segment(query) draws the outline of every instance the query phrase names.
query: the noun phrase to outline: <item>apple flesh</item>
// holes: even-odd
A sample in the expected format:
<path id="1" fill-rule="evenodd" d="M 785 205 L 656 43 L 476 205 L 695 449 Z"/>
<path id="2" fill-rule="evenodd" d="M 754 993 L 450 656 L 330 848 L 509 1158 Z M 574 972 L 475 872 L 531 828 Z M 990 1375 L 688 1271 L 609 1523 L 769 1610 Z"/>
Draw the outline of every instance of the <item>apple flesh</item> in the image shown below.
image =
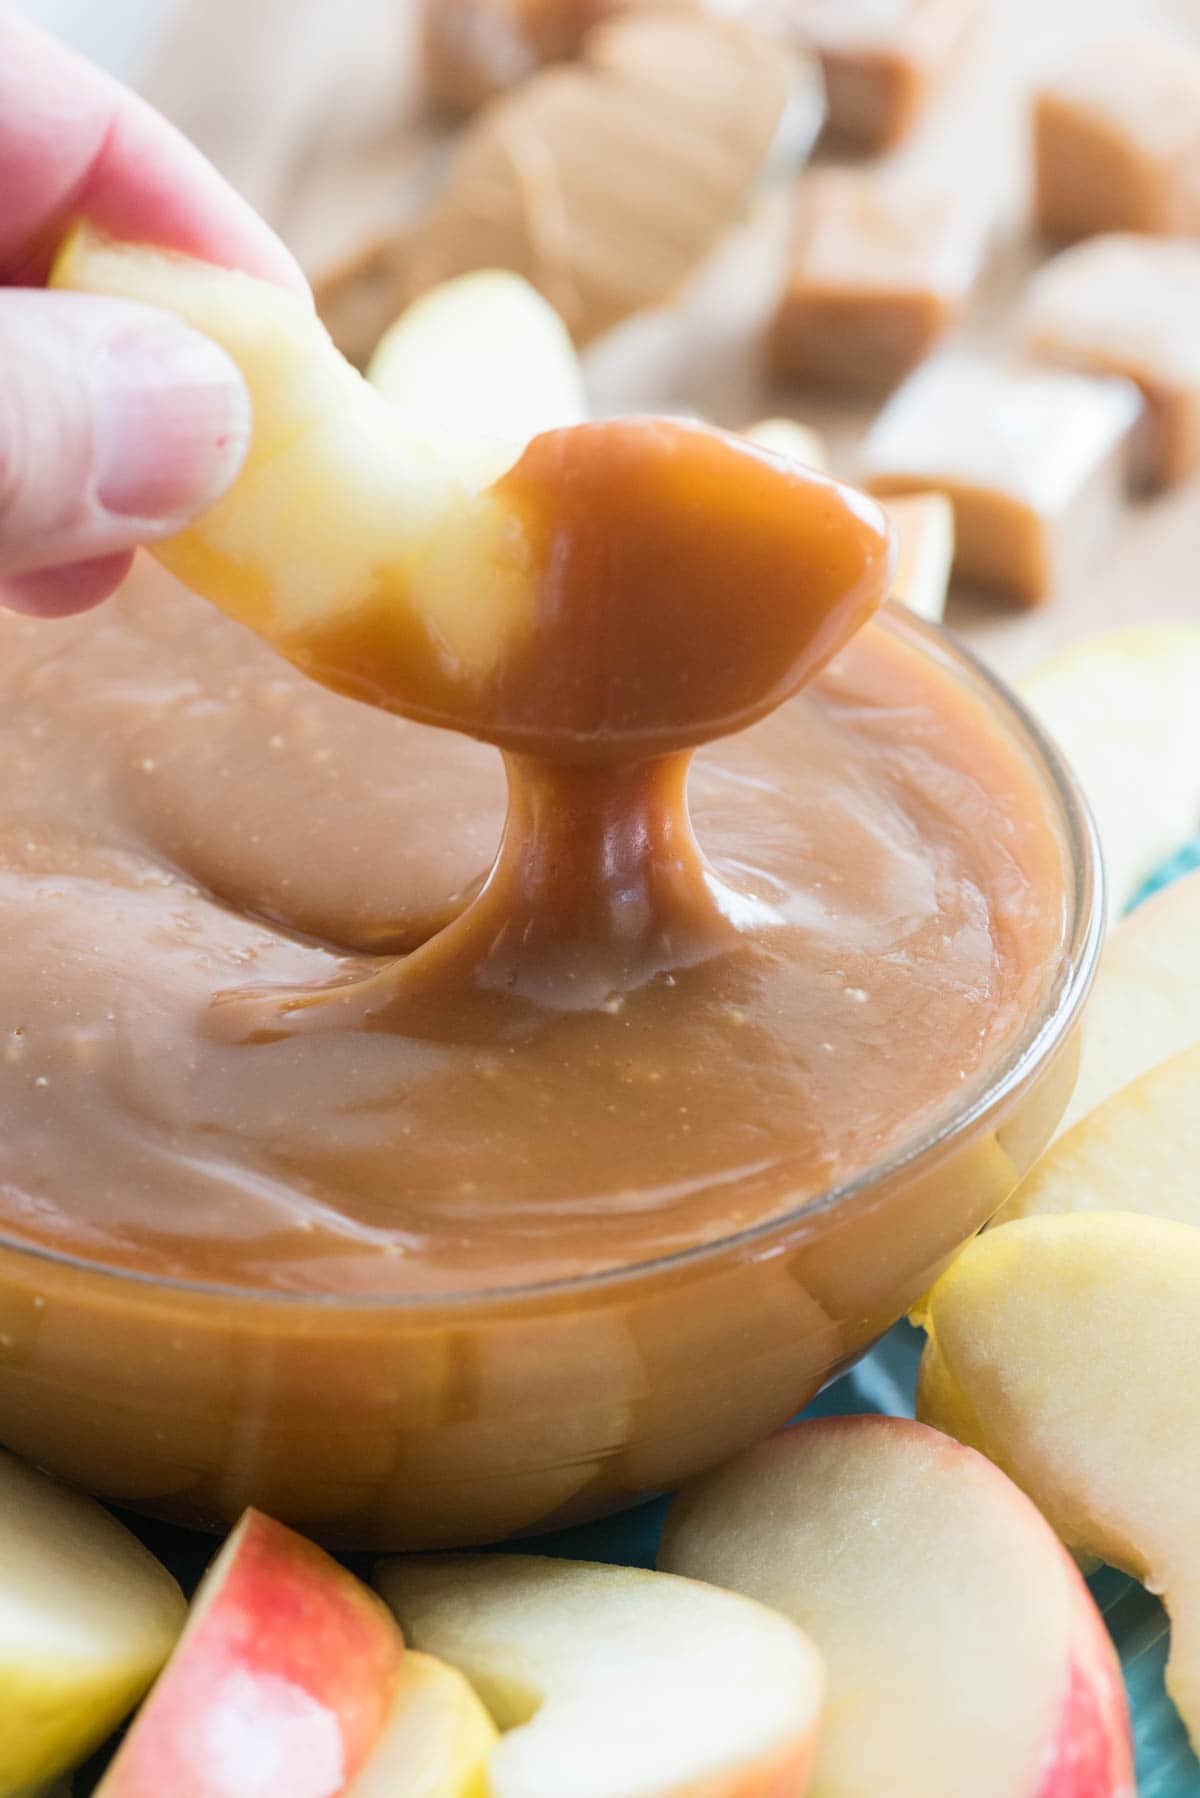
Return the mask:
<path id="1" fill-rule="evenodd" d="M 405 310 L 381 339 L 367 368 L 367 380 L 392 403 L 411 429 L 449 444 L 482 487 L 513 465 L 527 442 L 538 433 L 583 421 L 589 415 L 578 357 L 561 318 L 538 292 L 514 272 L 490 270 L 463 275 L 432 289 Z"/>
<path id="2" fill-rule="evenodd" d="M 1200 869 L 1168 887 L 1141 906 L 1118 926 L 1106 945 L 1082 1029 L 1080 1070 L 1076 1088 L 1059 1129 L 1064 1133 L 1099 1104 L 1167 1058 L 1200 1042 Z"/>
<path id="3" fill-rule="evenodd" d="M 1200 1044 L 1163 1062 L 1100 1105 L 1051 1146 L 994 1221 L 1001 1223 L 1028 1216 L 1090 1211 L 1136 1212 L 1200 1226 Z"/>
<path id="4" fill-rule="evenodd" d="M 385 592 L 399 616 L 422 620 L 466 675 L 486 672 L 528 608 L 528 582 L 510 511 L 470 483 L 470 470 L 456 459 L 454 441 L 435 442 L 418 426 L 410 429 L 391 403 L 341 357 L 306 300 L 261 281 L 177 254 L 116 242 L 82 225 L 67 239 L 54 266 L 53 285 L 139 301 L 173 312 L 225 348 L 247 383 L 253 410 L 253 434 L 246 461 L 234 485 L 190 527 L 154 547 L 154 554 L 184 582 L 281 648 L 315 625 L 352 615 L 367 595 Z"/>
<path id="5" fill-rule="evenodd" d="M 867 498 L 729 434 L 673 419 L 587 421 L 536 435 L 500 480 L 488 446 L 431 433 L 428 405 L 410 420 L 341 358 L 305 301 L 252 278 L 148 247 L 117 244 L 80 226 L 58 254 L 56 285 L 165 307 L 224 347 L 245 375 L 255 422 L 246 462 L 230 489 L 186 529 L 154 545 L 154 553 L 186 583 L 264 637 L 312 677 L 355 698 L 524 753 L 578 761 L 662 755 L 741 728 L 771 709 L 825 664 L 886 595 L 892 548 L 884 514 Z M 605 654 L 580 654 L 599 629 Z"/>
<path id="6" fill-rule="evenodd" d="M 0 1795 L 41 1787 L 90 1753 L 138 1702 L 167 1657 L 184 1624 L 187 1606 L 175 1581 L 142 1545 L 94 1502 L 59 1485 L 0 1450 Z"/>
<path id="7" fill-rule="evenodd" d="M 499 1732 L 467 1680 L 456 1669 L 434 1657 L 410 1651 L 405 1656 L 391 1712 L 376 1747 L 350 1790 L 347 1798 L 488 1798 L 487 1764 Z"/>
<path id="8" fill-rule="evenodd" d="M 98 1798 L 305 1798 L 341 1798 L 363 1766 L 387 1724 L 402 1667 L 405 1644 L 393 1620 L 376 1596 L 312 1543 L 255 1511 L 248 1511 L 204 1578 L 179 1645 L 135 1720 L 99 1789 Z"/>
<path id="9" fill-rule="evenodd" d="M 1196 1745 L 1200 1745 L 1200 1434 L 1193 1407 L 1200 1371 L 1200 1231 L 1169 1220 L 1124 1214 L 1093 1213 L 1020 1219 L 977 1237 L 934 1286 L 921 1308 L 929 1338 L 921 1364 L 917 1409 L 926 1420 L 982 1447 L 1024 1488 L 1069 1546 L 1119 1567 L 1162 1595 L 1173 1624 L 1166 1682 Z"/>
<path id="10" fill-rule="evenodd" d="M 1067 756 L 1092 807 L 1102 845 L 1109 882 L 1110 915 L 1115 921 L 1135 896 L 1143 881 L 1200 826 L 1200 627 L 1162 624 L 1110 632 L 1076 643 L 1024 679 L 1021 694 Z"/>
<path id="11" fill-rule="evenodd" d="M 809 1634 L 827 1663 L 828 1695 L 810 1787 L 823 1798 L 965 1798 L 1132 1798 L 1127 1708 L 1113 1647 L 1076 1567 L 1029 1500 L 984 1457 L 911 1420 L 872 1416 L 803 1421 L 684 1488 L 669 1513 L 659 1565 L 742 1592 L 782 1611 Z"/>
<path id="12" fill-rule="evenodd" d="M 490 1798 L 722 1798 L 790 1798 L 804 1789 L 823 1686 L 819 1657 L 801 1632 L 784 1618 L 748 1600 L 683 1579 L 636 1569 L 517 1556 L 468 1555 L 390 1561 L 379 1569 L 378 1583 L 410 1641 L 461 1668 L 505 1733 L 489 1763 Z"/>

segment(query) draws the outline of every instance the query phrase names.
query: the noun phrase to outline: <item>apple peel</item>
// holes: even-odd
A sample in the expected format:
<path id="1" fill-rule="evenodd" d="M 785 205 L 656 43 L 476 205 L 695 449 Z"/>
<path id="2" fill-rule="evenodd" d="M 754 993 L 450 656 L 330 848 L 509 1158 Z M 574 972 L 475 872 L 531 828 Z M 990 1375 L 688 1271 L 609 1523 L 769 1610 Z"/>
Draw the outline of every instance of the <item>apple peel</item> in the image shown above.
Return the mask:
<path id="1" fill-rule="evenodd" d="M 374 1594 L 307 1539 L 251 1509 L 232 1533 L 206 1575 L 177 1648 L 135 1720 L 98 1789 L 97 1798 L 299 1798 L 343 1798 L 385 1728 L 402 1668 L 404 1643 L 395 1623 Z"/>

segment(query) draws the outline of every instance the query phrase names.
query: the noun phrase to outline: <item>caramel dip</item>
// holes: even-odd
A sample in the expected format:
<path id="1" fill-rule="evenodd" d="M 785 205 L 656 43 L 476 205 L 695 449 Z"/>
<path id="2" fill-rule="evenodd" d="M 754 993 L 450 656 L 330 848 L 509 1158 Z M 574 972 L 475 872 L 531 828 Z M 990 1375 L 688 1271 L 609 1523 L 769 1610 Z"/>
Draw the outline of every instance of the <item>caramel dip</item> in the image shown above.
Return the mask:
<path id="1" fill-rule="evenodd" d="M 634 419 L 544 433 L 490 491 L 520 543 L 525 614 L 470 677 L 403 593 L 379 590 L 336 618 L 274 627 L 279 654 L 159 572 L 144 568 L 110 606 L 68 623 L 0 616 L 0 1116 L 0 1439 L 111 1495 L 190 1522 L 219 1523 L 251 1499 L 336 1541 L 396 1546 L 479 1540 L 589 1514 L 659 1488 L 780 1422 L 918 1295 L 936 1265 L 1001 1202 L 1053 1127 L 1070 1083 L 1072 881 L 1064 815 L 1037 748 L 981 678 L 898 613 L 869 624 L 890 577 L 887 525 L 874 502 L 742 441 L 689 425 Z"/>
<path id="2" fill-rule="evenodd" d="M 426 1293 L 523 1284 L 639 1263 L 747 1226 L 848 1179 L 943 1113 L 1036 1005 L 1061 929 L 1061 847 L 1014 752 L 914 647 L 879 629 L 864 632 L 800 697 L 695 762 L 680 748 L 653 753 L 672 722 L 670 644 L 636 721 L 637 759 L 578 762 L 512 753 L 508 826 L 484 896 L 465 913 L 501 841 L 505 784 L 495 750 L 325 693 L 181 589 L 147 576 L 103 613 L 64 625 L 0 619 L 0 894 L 5 920 L 0 1216 L 9 1237 L 165 1277 L 318 1292 Z M 619 603 L 586 553 L 566 580 L 589 589 L 571 624 L 583 669 L 620 673 L 621 631 L 654 632 L 654 615 Z M 533 742 L 553 734 L 559 697 L 530 666 L 512 700 Z M 622 531 L 622 496 L 597 482 L 588 536 Z M 721 714 L 738 671 L 708 664 L 712 711 Z"/>

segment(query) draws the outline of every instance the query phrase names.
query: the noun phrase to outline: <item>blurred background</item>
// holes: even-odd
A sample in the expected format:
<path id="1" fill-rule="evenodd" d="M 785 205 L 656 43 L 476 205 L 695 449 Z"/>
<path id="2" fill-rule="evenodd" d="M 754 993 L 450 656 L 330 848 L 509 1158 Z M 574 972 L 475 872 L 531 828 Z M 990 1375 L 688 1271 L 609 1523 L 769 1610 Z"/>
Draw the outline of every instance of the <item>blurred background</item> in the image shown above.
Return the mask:
<path id="1" fill-rule="evenodd" d="M 436 106 L 418 50 L 418 0 L 87 0 L 16 0 L 23 12 L 141 90 L 194 140 L 285 236 L 318 286 L 324 316 L 344 348 L 360 359 L 406 296 L 395 265 L 411 227 L 438 192 L 455 149 L 476 126 Z M 698 413 L 735 429 L 767 414 L 785 414 L 823 433 L 835 471 L 854 477 L 858 448 L 881 402 L 773 380 L 762 346 L 786 267 L 796 185 L 786 166 L 754 183 L 670 302 L 639 309 L 586 341 L 584 364 L 592 404 L 598 413 L 653 409 Z M 992 221 L 986 270 L 952 339 L 991 354 L 1012 349 L 1017 305 L 1032 271 L 1048 253 L 1029 225 L 1029 96 L 1038 73 L 1069 58 L 1073 47 L 1116 27 L 1157 25 L 1200 47 L 1200 0 L 990 0 L 963 56 L 897 142 L 847 160 L 976 195 Z M 1200 520 L 1191 483 L 1126 510 L 1109 554 L 1035 610 L 1021 610 L 956 587 L 948 616 L 1004 673 L 1017 674 L 1083 630 L 1140 617 L 1150 584 L 1158 616 L 1195 616 L 1189 572 L 1200 553 Z M 792 7 L 837 20 L 842 0 L 785 0 Z M 427 15 L 451 14 L 459 0 L 426 0 Z M 612 203 L 649 185 L 640 173 Z M 819 161 L 842 159 L 846 149 L 822 146 Z M 736 12 L 742 0 L 711 0 L 715 8 Z"/>
<path id="2" fill-rule="evenodd" d="M 137 84 L 145 77 L 179 7 L 180 0 L 93 0 L 16 0 L 15 8 L 121 78 Z"/>

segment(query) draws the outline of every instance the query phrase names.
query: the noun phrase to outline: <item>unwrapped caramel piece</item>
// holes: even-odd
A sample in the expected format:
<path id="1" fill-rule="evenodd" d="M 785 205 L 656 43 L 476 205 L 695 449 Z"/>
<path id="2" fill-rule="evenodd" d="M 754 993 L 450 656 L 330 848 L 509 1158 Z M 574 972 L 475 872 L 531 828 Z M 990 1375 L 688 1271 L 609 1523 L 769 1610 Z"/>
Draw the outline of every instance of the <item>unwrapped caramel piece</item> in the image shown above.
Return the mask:
<path id="1" fill-rule="evenodd" d="M 1028 345 L 1037 354 L 1058 362 L 1129 378 L 1140 386 L 1147 411 L 1135 445 L 1139 481 L 1148 487 L 1169 487 L 1200 468 L 1200 247 L 1191 241 L 1116 233 L 1091 239 L 1061 253 L 1034 277 L 1027 296 L 1024 319 Z"/>
<path id="2" fill-rule="evenodd" d="M 1097 40 L 1073 53 L 1069 62 L 1035 94 L 1033 117 L 1036 220 L 1043 233 L 1067 240 L 1114 230 L 1185 234 L 1200 231 L 1200 58 L 1185 46 L 1145 29 Z"/>
<path id="3" fill-rule="evenodd" d="M 967 352 L 944 351 L 917 371 L 893 397 L 866 438 L 860 470 L 869 489 L 882 497 L 931 490 L 945 493 L 953 502 L 956 544 L 954 572 L 963 578 L 998 590 L 1020 603 L 1033 604 L 1045 598 L 1069 570 L 1084 568 L 1113 523 L 1122 492 L 1130 436 L 1142 406 L 1132 384 L 1052 368 L 1007 366 Z"/>
<path id="4" fill-rule="evenodd" d="M 768 336 L 769 357 L 776 376 L 839 389 L 875 391 L 891 386 L 921 360 L 959 315 L 983 258 L 988 218 L 973 193 L 913 182 L 909 176 L 823 169 L 803 176 L 798 183 L 792 262 Z"/>
<path id="5" fill-rule="evenodd" d="M 586 342 L 629 314 L 670 298 L 714 244 L 770 151 L 789 101 L 794 67 L 770 38 L 733 20 L 665 13 L 618 19 L 590 33 L 582 62 L 545 70 L 479 114 L 464 135 L 442 192 L 414 231 L 408 246 L 408 290 L 393 305 L 453 275 L 483 267 L 505 267 L 525 276 L 557 308 L 577 342 Z"/>
<path id="6" fill-rule="evenodd" d="M 892 146 L 907 134 L 952 69 L 982 11 L 980 0 L 771 0 L 775 11 L 806 38 L 821 58 L 827 93 L 827 129 L 829 134 L 856 148 L 872 151 Z"/>
<path id="7" fill-rule="evenodd" d="M 423 56 L 428 89 L 434 101 L 458 111 L 471 112 L 489 99 L 524 80 L 542 66 L 578 56 L 588 30 L 616 12 L 637 9 L 694 8 L 698 0 L 422 0 L 421 17 Z"/>

